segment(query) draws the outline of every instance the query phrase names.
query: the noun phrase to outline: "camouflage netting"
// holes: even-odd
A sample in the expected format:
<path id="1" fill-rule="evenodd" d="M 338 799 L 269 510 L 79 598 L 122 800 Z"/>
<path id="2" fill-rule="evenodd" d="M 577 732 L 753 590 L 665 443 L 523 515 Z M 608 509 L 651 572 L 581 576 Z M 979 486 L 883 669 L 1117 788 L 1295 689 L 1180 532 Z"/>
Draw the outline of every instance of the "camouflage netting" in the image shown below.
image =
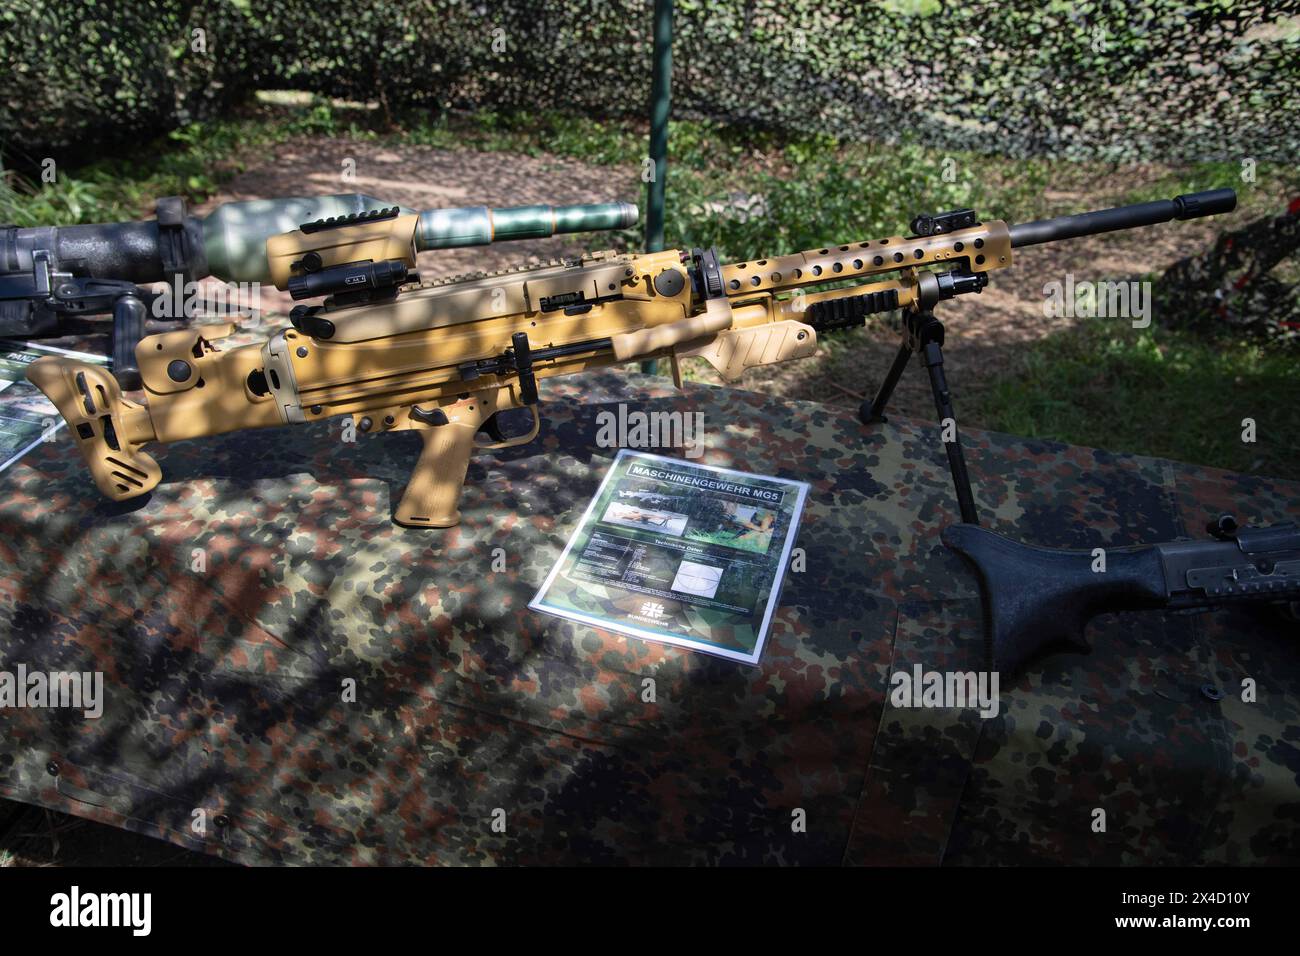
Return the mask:
<path id="1" fill-rule="evenodd" d="M 673 115 L 752 123 L 766 127 L 891 142 L 910 136 L 935 145 L 1018 155 L 1048 154 L 1126 159 L 1290 159 L 1296 154 L 1300 117 L 1293 92 L 1300 83 L 1300 2 L 1244 3 L 1111 0 L 1051 5 L 930 2 L 870 4 L 816 0 L 678 1 L 674 50 Z M 651 5 L 643 0 L 463 3 L 452 0 L 390 0 L 379 17 L 363 2 L 323 5 L 311 0 L 250 0 L 269 48 L 262 80 L 396 105 L 514 108 L 556 107 L 598 116 L 646 116 L 651 68 Z"/>
<path id="2" fill-rule="evenodd" d="M 1212 248 L 1200 254 L 1183 258 L 1167 269 L 1154 288 L 1159 314 L 1177 316 L 1177 325 L 1214 333 L 1246 331 L 1292 345 L 1300 345 L 1300 286 L 1293 281 L 1294 272 L 1283 274 L 1284 263 L 1295 263 L 1300 252 L 1300 197 L 1295 198 L 1282 214 L 1262 217 L 1237 230 L 1220 234 Z"/>
<path id="3" fill-rule="evenodd" d="M 951 3 L 943 0 L 867 4 L 805 0 L 678 0 L 674 52 L 674 114 L 893 143 L 908 136 L 935 145 L 1016 155 L 1045 154 L 1125 160 L 1262 159 L 1289 161 L 1296 155 L 1300 117 L 1293 91 L 1300 86 L 1300 1 L 1223 3 L 1218 0 L 1098 0 L 1066 4 Z M 651 62 L 651 4 L 645 0 L 508 0 L 472 4 L 457 0 L 389 0 L 381 6 L 359 0 L 210 0 L 202 5 L 165 0 L 121 6 L 72 0 L 27 0 L 1 14 L 0 53 L 17 67 L 0 101 L 0 142 L 7 153 L 103 142 L 156 131 L 223 106 L 254 87 L 298 88 L 376 103 L 391 113 L 410 108 L 562 109 L 598 117 L 647 115 Z M 189 30 L 203 25 L 215 57 L 188 54 Z"/>
<path id="4" fill-rule="evenodd" d="M 131 142 L 215 115 L 251 93 L 246 59 L 251 49 L 250 23 L 231 3 L 176 0 L 119 3 L 90 0 L 19 0 L 0 6 L 0 62 L 7 64 L 0 100 L 0 153 L 9 165 L 34 167 L 46 156 L 85 162 L 91 149 Z"/>

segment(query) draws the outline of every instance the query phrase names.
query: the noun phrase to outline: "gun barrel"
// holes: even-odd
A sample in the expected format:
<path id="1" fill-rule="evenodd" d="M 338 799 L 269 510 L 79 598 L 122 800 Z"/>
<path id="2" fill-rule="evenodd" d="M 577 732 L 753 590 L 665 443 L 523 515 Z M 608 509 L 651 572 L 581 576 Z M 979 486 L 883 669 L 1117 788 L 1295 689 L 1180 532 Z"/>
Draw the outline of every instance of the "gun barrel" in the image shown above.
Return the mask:
<path id="1" fill-rule="evenodd" d="M 1176 219 L 1183 220 L 1230 212 L 1235 208 L 1237 199 L 1235 190 L 1225 188 L 1177 196 L 1173 199 L 1137 204 L 1025 223 L 1010 226 L 1011 243 L 1013 248 L 1156 224 Z"/>
<path id="2" fill-rule="evenodd" d="M 0 230 L 0 272 L 32 270 L 31 251 L 46 248 L 55 254 L 52 265 L 82 275 L 142 282 L 169 279 L 168 265 L 184 249 L 183 264 L 194 279 L 210 275 L 233 282 L 267 281 L 270 276 L 265 244 L 270 237 L 295 230 L 308 221 L 358 214 L 394 205 L 360 193 L 233 202 L 221 205 L 205 218 L 185 214 L 178 200 L 168 200 L 176 238 L 165 237 L 158 220 Z M 631 226 L 638 220 L 637 206 L 628 202 L 562 206 L 537 205 L 495 209 L 483 206 L 422 211 L 416 235 L 417 250 L 440 249 Z M 402 207 L 403 215 L 415 212 Z"/>
<path id="3" fill-rule="evenodd" d="M 547 237 L 559 234 L 626 228 L 636 223 L 639 211 L 633 203 L 609 202 L 594 204 L 559 206 L 540 205 L 499 208 L 485 206 L 427 210 L 421 213 L 416 237 L 417 249 L 426 250 L 490 244 L 494 242 Z"/>
<path id="4" fill-rule="evenodd" d="M 46 227 L 0 227 L 0 274 L 32 273 L 38 252 L 46 254 L 51 270 L 71 272 L 76 275 L 140 283 L 158 281 L 167 278 L 164 261 L 165 245 L 156 221 L 89 224 Z M 192 219 L 183 226 L 186 243 L 199 254 L 186 257 L 185 264 L 191 272 L 206 269 L 198 225 Z"/>

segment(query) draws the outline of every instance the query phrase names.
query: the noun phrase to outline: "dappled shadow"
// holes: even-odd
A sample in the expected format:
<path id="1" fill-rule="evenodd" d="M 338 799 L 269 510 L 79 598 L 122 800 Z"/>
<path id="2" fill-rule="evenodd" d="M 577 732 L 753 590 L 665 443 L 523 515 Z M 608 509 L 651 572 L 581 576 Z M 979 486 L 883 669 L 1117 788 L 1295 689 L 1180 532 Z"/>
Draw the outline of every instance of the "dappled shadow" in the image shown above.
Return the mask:
<path id="1" fill-rule="evenodd" d="M 159 450 L 165 480 L 149 501 L 132 511 L 98 503 L 65 444 L 39 450 L 19 468 L 31 485 L 82 495 L 73 509 L 45 510 L 21 521 L 21 552 L 38 562 L 24 581 L 5 661 L 113 660 L 107 678 L 118 696 L 100 724 L 33 725 L 9 741 L 32 747 L 19 770 L 34 777 L 19 794 L 30 800 L 49 786 L 42 767 L 53 751 L 83 796 L 129 804 L 133 825 L 189 845 L 259 860 L 541 860 L 548 853 L 603 860 L 638 852 L 665 861 L 712 829 L 719 842 L 762 843 L 764 790 L 787 785 L 767 761 L 798 722 L 825 741 L 825 752 L 801 754 L 834 775 L 862 764 L 867 738 L 831 729 L 880 698 L 875 694 L 771 716 L 761 671 L 600 635 L 528 613 L 523 608 L 562 544 L 566 523 L 595 489 L 611 452 L 594 444 L 601 383 L 593 380 L 582 400 L 557 396 L 537 443 L 478 461 L 471 467 L 462 527 L 450 532 L 406 531 L 388 523 L 384 499 L 398 493 L 416 459 L 414 441 L 338 442 L 328 424 L 244 433 Z M 695 829 L 667 838 L 690 821 L 671 816 L 649 843 L 645 824 L 663 813 L 648 794 L 672 788 L 690 805 L 727 807 L 730 793 L 752 794 L 723 816 L 693 815 Z M 186 836 L 187 814 L 199 806 L 228 819 L 219 836 L 203 841 Z M 789 859 L 834 857 L 837 840 L 831 832 L 778 850 Z M 804 671 L 798 639 L 786 623 L 772 653 L 773 666 Z M 597 809 L 629 830 L 563 836 L 565 827 L 591 818 Z M 496 806 L 507 807 L 516 827 L 494 840 L 481 824 Z M 638 695 L 644 673 L 657 674 L 664 703 L 648 709 Z M 344 678 L 356 680 L 358 707 L 339 702 Z M 751 755 L 749 771 L 724 761 L 738 745 Z M 493 576 L 489 544 L 502 546 L 507 568 Z M 719 773 L 700 777 L 698 755 L 713 753 Z M 571 761 L 556 751 L 564 739 L 585 741 Z M 194 547 L 211 562 L 202 573 L 187 566 Z M 869 617 L 866 604 L 841 602 L 860 621 Z M 857 790 L 850 779 L 825 800 Z M 820 654 L 835 646 L 834 630 L 822 639 Z M 837 577 L 827 560 L 816 579 Z"/>
<path id="2" fill-rule="evenodd" d="M 699 386 L 674 396 L 665 385 L 608 372 L 545 386 L 543 432 L 531 445 L 476 457 L 469 467 L 461 528 L 445 531 L 399 529 L 388 520 L 420 450 L 411 434 L 341 439 L 337 422 L 237 433 L 167 446 L 158 455 L 165 479 L 151 497 L 119 506 L 100 500 L 67 441 L 42 448 L 1 478 L 4 661 L 104 668 L 115 699 L 99 725 L 50 714 L 7 715 L 0 784 L 23 798 L 113 820 L 197 848 L 249 861 L 398 862 L 836 862 L 844 851 L 880 719 L 900 608 L 917 620 L 974 599 L 973 581 L 937 543 L 938 529 L 956 515 L 925 376 L 918 363 L 901 383 L 889 426 L 866 430 L 845 410 Z M 710 463 L 805 480 L 812 486 L 800 543 L 808 570 L 789 577 L 762 667 L 747 668 L 542 617 L 526 609 L 614 454 L 595 445 L 596 414 L 624 401 L 643 408 L 705 410 Z M 971 431 L 966 435 L 980 506 L 993 525 L 1042 544 L 1079 547 L 1175 537 L 1228 500 L 1275 521 L 1297 497 L 1292 485 L 1200 472 L 1179 473 L 1167 463 Z M 334 143 L 287 155 L 283 166 L 220 197 L 356 189 L 404 203 L 578 201 L 607 197 L 607 171 L 578 170 L 567 195 L 555 188 L 566 168 L 487 156 L 357 147 L 359 180 L 340 186 L 318 172 L 339 162 Z M 948 372 L 962 419 L 980 390 L 1013 367 L 1015 350 L 1054 331 L 1038 310 L 1043 282 L 1082 260 L 1100 275 L 1126 275 L 1148 238 L 1026 253 L 1018 291 L 988 292 L 949 309 Z M 1122 714 L 1134 685 L 1168 657 L 1186 678 L 1212 668 L 1209 639 L 1185 629 L 1115 630 L 1090 670 L 1072 659 L 1050 670 L 1064 685 L 1096 688 Z M 785 396 L 857 405 L 839 386 L 870 396 L 897 344 L 884 330 L 861 333 L 841 356 L 789 366 L 785 390 Z M 557 248 L 546 242 L 439 254 L 437 271 L 512 265 Z M 1134 799 L 1154 808 L 1204 768 L 1174 764 Z M 45 767 L 56 753 L 81 796 L 125 802 L 125 817 L 61 791 Z M 974 793 L 973 820 L 997 833 L 996 780 Z M 792 806 L 825 823 L 795 840 L 788 824 Z M 1265 637 L 1236 625 L 1230 635 L 1272 661 Z M 1179 745 L 1209 753 L 1212 742 L 1202 720 Z M 189 832 L 193 808 L 209 810 L 214 826 L 202 840 Z M 1074 776 L 1068 763 L 1048 769 L 1065 794 Z M 1150 746 L 1132 730 L 1120 749 L 1144 755 Z M 910 784 L 888 795 L 897 806 L 916 808 Z M 657 681 L 653 707 L 642 698 L 645 678 Z M 494 810 L 506 810 L 506 831 L 490 829 Z M 463 196 L 438 182 L 474 182 Z M 342 698 L 343 681 L 355 681 L 355 704 Z"/>
<path id="3" fill-rule="evenodd" d="M 106 510 L 66 442 L 43 447 L 2 477 L 4 526 L 3 665 L 101 667 L 112 694 L 104 718 L 94 724 L 61 712 L 6 712 L 0 783 L 9 795 L 130 826 L 194 848 L 255 862 L 839 862 L 845 848 L 881 717 L 900 607 L 912 619 L 967 615 L 976 591 L 958 561 L 938 545 L 938 530 L 955 516 L 942 450 L 926 429 L 901 420 L 871 431 L 837 409 L 697 386 L 676 394 L 655 381 L 607 371 L 543 388 L 546 427 L 536 442 L 472 464 L 458 529 L 439 532 L 396 528 L 386 514 L 415 462 L 417 443 L 391 436 L 342 443 L 330 422 L 180 443 L 159 450 L 165 480 L 138 510 Z M 614 454 L 596 445 L 597 415 L 626 400 L 634 408 L 704 413 L 708 463 L 804 479 L 812 485 L 799 542 L 807 568 L 788 577 L 762 665 L 754 668 L 623 638 L 529 612 L 526 608 Z M 1292 486 L 1201 472 L 1171 483 L 1169 464 L 971 432 L 968 445 L 980 503 L 994 526 L 1047 545 L 1084 546 L 1175 537 L 1227 496 L 1276 512 L 1298 496 Z M 1208 644 L 1181 645 L 1161 629 L 1111 628 L 1094 658 L 1054 661 L 1056 679 L 1128 699 L 1134 668 L 1167 659 L 1195 675 Z M 995 860 L 979 828 L 997 825 L 996 787 L 977 789 L 964 854 Z M 912 783 L 894 779 L 863 813 L 884 817 L 912 804 Z M 1184 783 L 1175 768 L 1135 796 L 1155 810 Z M 1149 844 L 1151 859 L 1196 858 L 1180 835 Z M 796 837 L 788 822 L 794 806 L 821 823 Z M 201 839 L 189 831 L 193 809 L 207 810 L 210 827 Z M 1265 635 L 1231 632 L 1271 660 Z M 946 808 L 923 829 L 947 833 Z M 1068 792 L 1069 762 L 1049 769 Z M 1121 745 L 1133 754 L 1146 744 L 1133 732 Z M 1198 723 L 1186 746 L 1206 748 Z M 643 699 L 646 678 L 655 680 L 655 702 Z"/>

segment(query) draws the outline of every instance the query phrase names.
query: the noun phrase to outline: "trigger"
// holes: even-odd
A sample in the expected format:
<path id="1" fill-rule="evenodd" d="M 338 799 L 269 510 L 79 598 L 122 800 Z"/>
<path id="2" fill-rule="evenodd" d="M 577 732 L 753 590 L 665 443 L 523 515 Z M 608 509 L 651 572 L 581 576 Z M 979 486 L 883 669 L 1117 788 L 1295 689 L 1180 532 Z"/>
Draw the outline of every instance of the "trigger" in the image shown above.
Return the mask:
<path id="1" fill-rule="evenodd" d="M 498 420 L 499 414 L 495 412 L 481 424 L 477 433 L 486 434 L 493 442 L 503 442 L 507 440 L 507 436 L 502 431 Z"/>

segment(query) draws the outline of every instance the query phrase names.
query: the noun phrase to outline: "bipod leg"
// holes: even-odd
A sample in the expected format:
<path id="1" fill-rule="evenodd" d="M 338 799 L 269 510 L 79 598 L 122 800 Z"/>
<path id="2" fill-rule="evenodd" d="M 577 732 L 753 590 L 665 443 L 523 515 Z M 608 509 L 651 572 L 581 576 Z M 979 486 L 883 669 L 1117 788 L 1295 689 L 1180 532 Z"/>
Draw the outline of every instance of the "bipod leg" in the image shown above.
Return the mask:
<path id="1" fill-rule="evenodd" d="M 933 321 L 924 338 L 923 355 L 929 376 L 936 409 L 961 516 L 963 522 L 978 525 L 979 521 L 971 486 L 970 479 L 959 435 L 950 393 L 943 368 L 942 341 L 943 331 L 941 322 Z M 950 423 L 952 431 L 950 439 L 945 435 Z"/>
<path id="2" fill-rule="evenodd" d="M 906 332 L 886 377 L 871 402 L 863 402 L 859 412 L 861 421 L 865 424 L 875 424 L 885 422 L 884 410 L 913 353 Z"/>

